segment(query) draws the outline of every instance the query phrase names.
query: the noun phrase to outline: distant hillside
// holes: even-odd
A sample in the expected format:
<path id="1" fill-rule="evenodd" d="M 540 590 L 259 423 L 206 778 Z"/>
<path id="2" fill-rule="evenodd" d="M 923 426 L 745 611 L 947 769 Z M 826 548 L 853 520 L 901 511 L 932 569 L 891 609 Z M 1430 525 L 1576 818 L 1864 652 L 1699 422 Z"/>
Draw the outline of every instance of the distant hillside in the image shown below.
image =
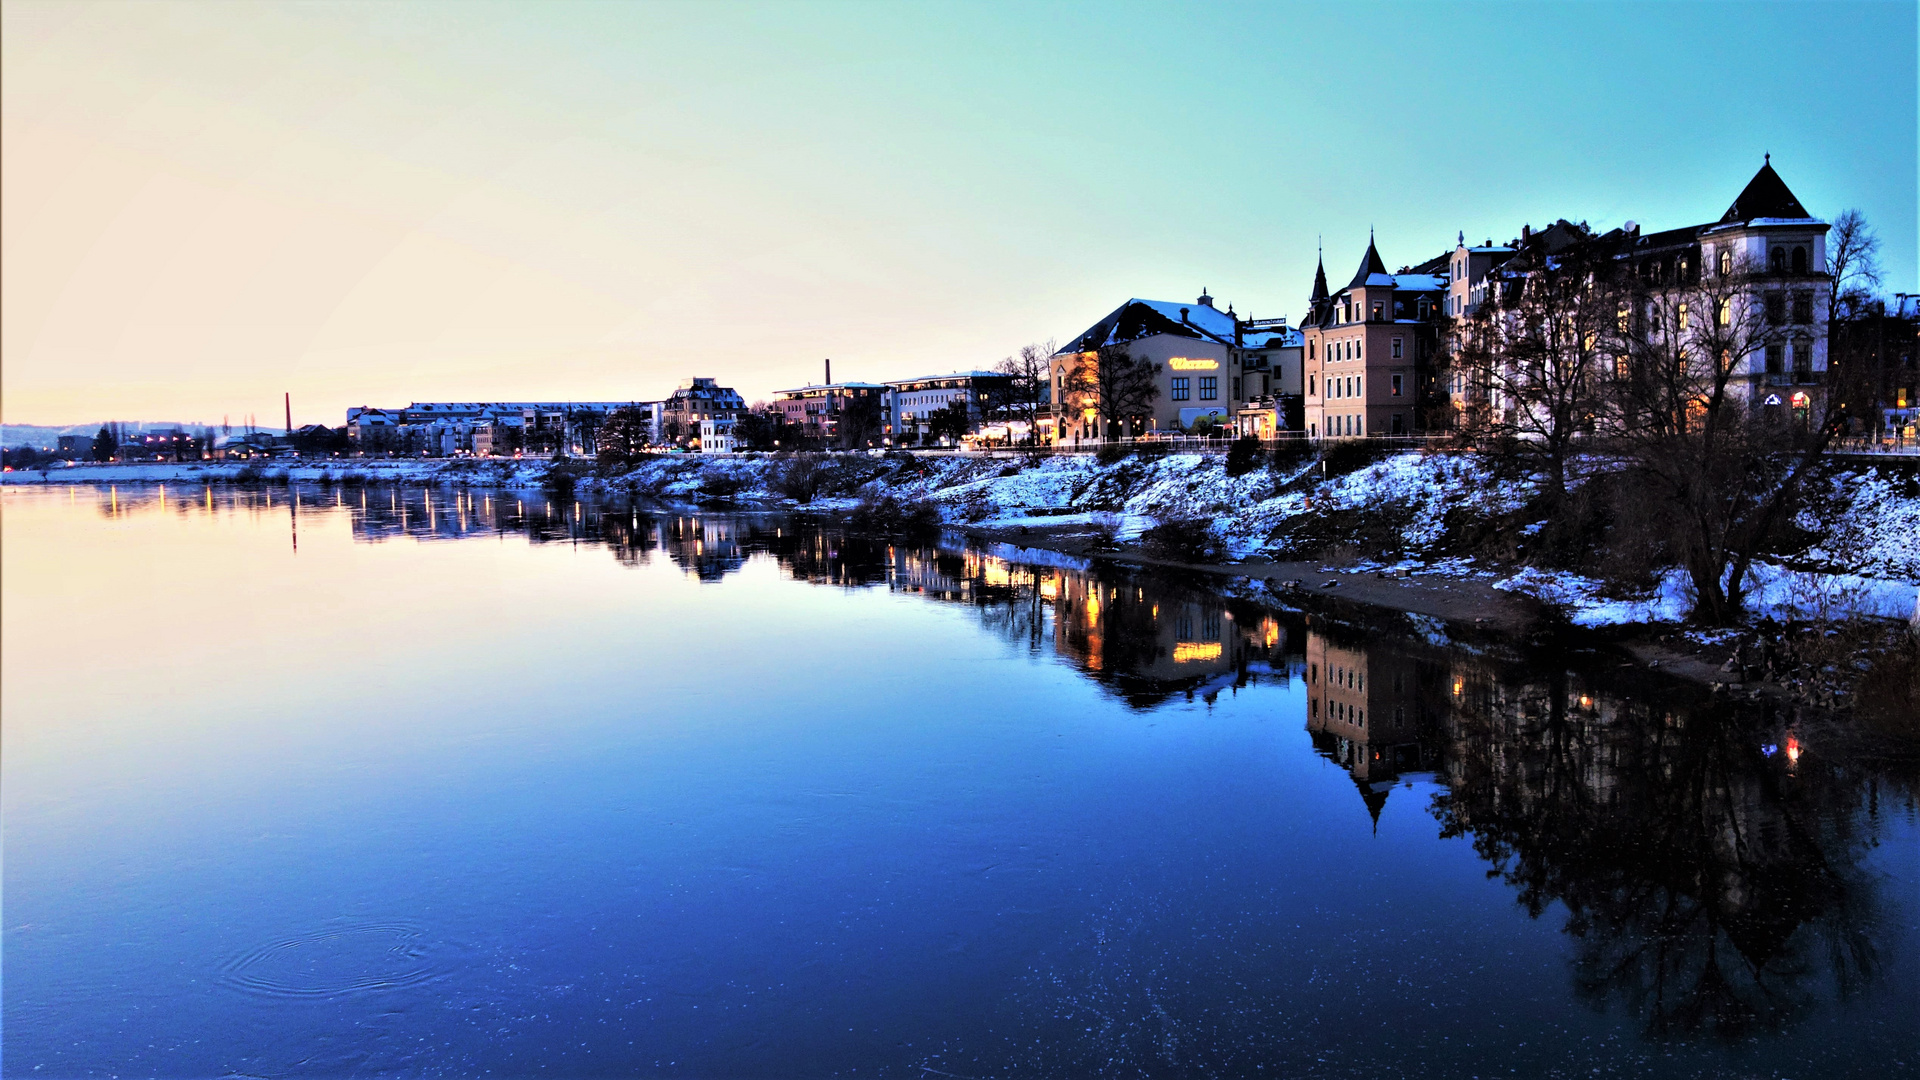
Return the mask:
<path id="1" fill-rule="evenodd" d="M 8 424 L 0 425 L 0 446 L 12 448 L 28 445 L 43 449 L 57 448 L 59 437 L 65 435 L 94 436 L 102 426 L 102 421 L 95 422 L 62 426 Z M 180 428 L 196 430 L 206 425 L 199 422 L 187 423 L 171 422 L 116 421 L 125 431 L 134 432 Z"/>

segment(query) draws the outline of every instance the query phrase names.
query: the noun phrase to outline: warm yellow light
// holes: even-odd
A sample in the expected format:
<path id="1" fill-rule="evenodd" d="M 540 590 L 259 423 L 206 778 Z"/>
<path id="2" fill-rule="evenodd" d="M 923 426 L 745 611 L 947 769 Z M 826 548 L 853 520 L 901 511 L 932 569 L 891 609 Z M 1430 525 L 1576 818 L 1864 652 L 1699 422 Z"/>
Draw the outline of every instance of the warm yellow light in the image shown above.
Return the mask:
<path id="1" fill-rule="evenodd" d="M 1463 679 L 1456 678 L 1453 687 L 1453 694 L 1457 696 L 1463 693 L 1464 683 Z"/>
<path id="2" fill-rule="evenodd" d="M 1173 653 L 1173 660 L 1177 663 L 1218 660 L 1222 654 L 1223 648 L 1220 642 L 1181 642 L 1176 644 Z"/>
<path id="3" fill-rule="evenodd" d="M 1196 370 L 1217 370 L 1219 366 L 1218 361 L 1210 359 L 1175 357 L 1169 360 L 1169 364 L 1172 369 L 1177 371 Z"/>

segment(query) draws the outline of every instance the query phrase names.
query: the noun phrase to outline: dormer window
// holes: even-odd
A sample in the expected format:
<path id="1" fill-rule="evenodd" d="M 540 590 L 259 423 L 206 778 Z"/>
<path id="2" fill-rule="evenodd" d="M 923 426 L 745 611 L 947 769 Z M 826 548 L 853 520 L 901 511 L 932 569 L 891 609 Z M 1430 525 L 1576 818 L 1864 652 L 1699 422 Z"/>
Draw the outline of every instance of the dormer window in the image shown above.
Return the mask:
<path id="1" fill-rule="evenodd" d="M 1383 314 L 1383 303 L 1376 301 L 1371 305 L 1371 320 L 1376 322 L 1381 321 Z"/>

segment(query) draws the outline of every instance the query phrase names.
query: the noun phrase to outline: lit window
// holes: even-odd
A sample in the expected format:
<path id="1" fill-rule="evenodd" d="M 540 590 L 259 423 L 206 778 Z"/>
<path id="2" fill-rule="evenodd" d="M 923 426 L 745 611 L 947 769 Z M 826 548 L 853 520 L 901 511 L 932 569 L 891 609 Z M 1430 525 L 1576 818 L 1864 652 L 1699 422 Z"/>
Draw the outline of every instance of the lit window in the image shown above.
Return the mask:
<path id="1" fill-rule="evenodd" d="M 1171 400 L 1182 401 L 1190 399 L 1190 382 L 1189 377 L 1172 377 L 1171 384 Z"/>
<path id="2" fill-rule="evenodd" d="M 1218 376 L 1201 376 L 1199 380 L 1199 400 L 1216 400 L 1218 395 Z"/>
<path id="3" fill-rule="evenodd" d="M 1391 375 L 1391 392 L 1392 396 L 1397 397 L 1402 396 L 1403 390 L 1403 377 L 1400 373 Z"/>
<path id="4" fill-rule="evenodd" d="M 1730 248 L 1720 248 L 1718 255 L 1718 268 L 1721 275 L 1730 274 L 1732 269 L 1732 253 Z"/>
<path id="5" fill-rule="evenodd" d="M 1686 301 L 1681 301 L 1678 305 L 1677 313 L 1679 330 L 1686 331 L 1690 328 L 1690 323 L 1688 305 Z"/>

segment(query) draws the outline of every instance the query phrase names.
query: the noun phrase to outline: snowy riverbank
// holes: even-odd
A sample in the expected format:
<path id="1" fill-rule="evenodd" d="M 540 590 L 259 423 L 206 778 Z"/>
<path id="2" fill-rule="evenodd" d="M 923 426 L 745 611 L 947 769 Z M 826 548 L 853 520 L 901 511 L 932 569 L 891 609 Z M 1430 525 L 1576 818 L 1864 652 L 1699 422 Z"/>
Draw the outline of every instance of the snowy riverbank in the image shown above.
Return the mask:
<path id="1" fill-rule="evenodd" d="M 1127 547 L 1157 522 L 1206 521 L 1232 561 L 1311 561 L 1323 573 L 1397 573 L 1481 581 L 1558 606 L 1578 625 L 1678 622 L 1691 606 L 1683 574 L 1669 571 L 1638 590 L 1579 574 L 1524 565 L 1510 551 L 1547 523 L 1526 520 L 1532 486 L 1496 477 L 1473 455 L 1399 453 L 1335 475 L 1312 462 L 1229 475 L 1220 455 L 1132 457 L 1106 463 L 1085 455 L 1024 460 L 980 457 L 845 454 L 810 457 L 661 455 L 624 470 L 594 470 L 539 461 L 359 461 L 321 463 L 98 465 L 4 475 L 6 484 L 182 484 L 277 482 L 535 487 L 556 482 L 591 491 L 718 507 L 844 511 L 882 495 L 934 507 L 943 521 L 998 533 L 1030 534 L 1037 546 L 1076 537 Z M 1818 541 L 1754 570 L 1752 613 L 1783 618 L 1905 617 L 1914 611 L 1920 575 L 1920 495 L 1912 476 L 1866 465 L 1838 477 L 1799 524 Z"/>

